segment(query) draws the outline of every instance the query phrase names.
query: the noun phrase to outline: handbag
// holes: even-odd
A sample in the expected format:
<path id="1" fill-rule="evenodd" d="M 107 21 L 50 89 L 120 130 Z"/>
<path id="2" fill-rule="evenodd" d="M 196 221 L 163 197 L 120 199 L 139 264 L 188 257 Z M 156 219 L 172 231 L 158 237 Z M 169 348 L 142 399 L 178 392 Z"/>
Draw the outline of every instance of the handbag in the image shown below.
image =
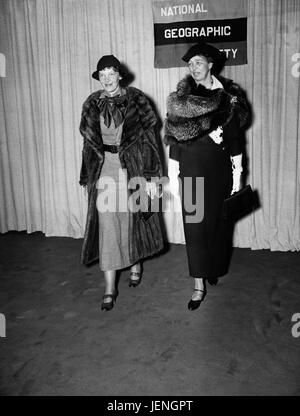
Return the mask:
<path id="1" fill-rule="evenodd" d="M 255 207 L 255 202 L 254 193 L 250 185 L 247 186 L 232 195 L 224 200 L 223 207 L 223 218 L 226 220 L 236 221 L 249 214 L 254 211 Z"/>

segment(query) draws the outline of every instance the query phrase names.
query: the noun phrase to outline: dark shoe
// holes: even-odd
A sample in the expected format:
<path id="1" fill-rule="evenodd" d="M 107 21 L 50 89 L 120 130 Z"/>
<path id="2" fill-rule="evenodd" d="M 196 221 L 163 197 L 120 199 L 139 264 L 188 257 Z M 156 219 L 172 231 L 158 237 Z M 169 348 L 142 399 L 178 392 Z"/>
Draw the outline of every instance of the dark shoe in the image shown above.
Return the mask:
<path id="1" fill-rule="evenodd" d="M 193 300 L 191 299 L 188 304 L 188 308 L 189 310 L 193 310 L 198 309 L 201 303 L 204 299 L 206 295 L 206 290 L 193 289 L 195 290 L 193 291 L 198 291 L 203 293 L 203 296 L 198 300 Z"/>
<path id="2" fill-rule="evenodd" d="M 101 310 L 105 310 L 107 311 L 111 310 L 116 302 L 117 294 L 116 290 L 113 294 L 107 294 L 103 296 L 103 302 L 102 302 L 101 306 Z M 110 301 L 106 302 L 104 302 L 105 299 L 107 299 L 110 298 Z"/>
<path id="3" fill-rule="evenodd" d="M 135 287 L 139 285 L 141 281 L 142 277 L 142 270 L 141 268 L 140 272 L 134 272 L 136 271 L 130 273 L 129 287 Z M 138 277 L 136 278 L 132 278 L 133 276 Z"/>

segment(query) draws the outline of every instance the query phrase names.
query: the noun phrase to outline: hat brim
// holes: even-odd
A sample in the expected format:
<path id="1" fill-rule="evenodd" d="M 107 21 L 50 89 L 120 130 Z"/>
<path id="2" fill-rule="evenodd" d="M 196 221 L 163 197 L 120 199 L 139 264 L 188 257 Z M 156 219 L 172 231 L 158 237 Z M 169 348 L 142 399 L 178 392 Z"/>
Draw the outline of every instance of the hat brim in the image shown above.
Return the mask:
<path id="1" fill-rule="evenodd" d="M 94 71 L 92 74 L 92 78 L 93 78 L 98 81 L 99 81 L 99 71 Z"/>
<path id="2" fill-rule="evenodd" d="M 207 57 L 205 58 L 210 58 L 214 63 L 226 60 L 226 58 L 225 54 L 215 47 L 211 45 L 203 43 L 199 43 L 197 44 L 192 46 L 181 59 L 185 62 L 189 62 L 190 59 L 195 56 L 200 55 Z"/>

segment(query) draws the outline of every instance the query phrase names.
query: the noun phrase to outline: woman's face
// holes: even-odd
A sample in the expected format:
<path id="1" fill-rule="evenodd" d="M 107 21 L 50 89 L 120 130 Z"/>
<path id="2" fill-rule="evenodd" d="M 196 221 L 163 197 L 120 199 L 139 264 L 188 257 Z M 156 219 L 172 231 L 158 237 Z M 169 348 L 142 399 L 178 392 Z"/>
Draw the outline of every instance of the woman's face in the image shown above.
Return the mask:
<path id="1" fill-rule="evenodd" d="M 104 68 L 104 69 L 99 71 L 99 80 L 103 88 L 106 92 L 111 93 L 115 92 L 118 88 L 119 86 L 119 82 L 121 78 L 119 72 L 112 67 L 108 68 Z"/>
<path id="2" fill-rule="evenodd" d="M 197 84 L 207 79 L 208 76 L 213 65 L 212 63 L 207 61 L 207 60 L 204 56 L 200 55 L 196 55 L 189 60 L 188 65 L 191 74 L 193 78 Z"/>

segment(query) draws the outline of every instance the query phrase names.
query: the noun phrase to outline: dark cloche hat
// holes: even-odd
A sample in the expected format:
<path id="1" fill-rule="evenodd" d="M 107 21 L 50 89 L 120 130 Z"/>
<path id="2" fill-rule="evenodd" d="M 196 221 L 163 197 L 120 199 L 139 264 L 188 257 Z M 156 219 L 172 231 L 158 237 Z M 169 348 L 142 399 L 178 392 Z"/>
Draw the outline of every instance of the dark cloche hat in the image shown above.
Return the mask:
<path id="1" fill-rule="evenodd" d="M 103 55 L 98 62 L 97 66 L 97 70 L 92 73 L 92 77 L 97 80 L 99 80 L 99 71 L 107 67 L 115 67 L 119 69 L 121 65 L 120 61 L 113 55 Z"/>
<path id="2" fill-rule="evenodd" d="M 224 53 L 220 51 L 212 45 L 204 43 L 205 42 L 201 42 L 197 44 L 192 46 L 186 53 L 182 58 L 183 61 L 188 62 L 193 57 L 197 55 L 202 55 L 208 58 L 211 58 L 214 63 L 217 61 L 225 61 L 226 57 Z"/>

